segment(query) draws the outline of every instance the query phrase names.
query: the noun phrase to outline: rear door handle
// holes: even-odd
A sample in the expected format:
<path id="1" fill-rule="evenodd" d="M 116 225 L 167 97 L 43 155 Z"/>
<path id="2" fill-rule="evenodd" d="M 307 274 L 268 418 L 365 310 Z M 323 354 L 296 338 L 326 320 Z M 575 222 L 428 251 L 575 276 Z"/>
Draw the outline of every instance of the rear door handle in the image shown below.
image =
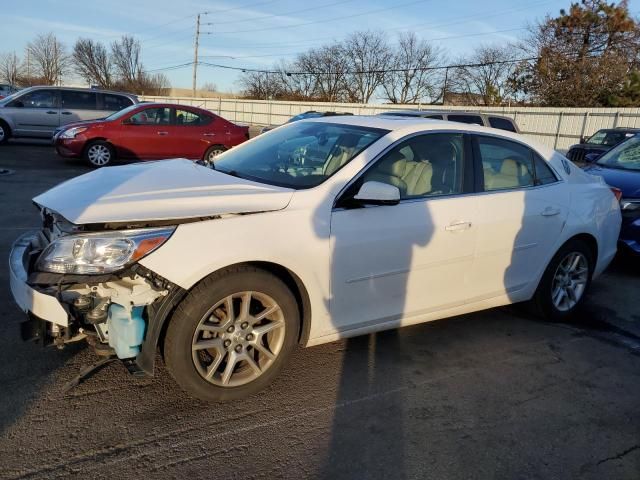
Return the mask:
<path id="1" fill-rule="evenodd" d="M 63 115 L 71 115 L 72 113 L 73 112 L 69 112 L 65 111 L 60 113 Z"/>
<path id="2" fill-rule="evenodd" d="M 207 137 L 211 137 L 217 135 L 214 133 L 204 133 L 203 136 Z"/>
<path id="3" fill-rule="evenodd" d="M 454 232 L 456 231 L 460 231 L 470 229 L 472 225 L 472 223 L 468 221 L 455 221 L 457 222 L 452 222 L 452 223 L 445 227 L 445 230 Z"/>
<path id="4" fill-rule="evenodd" d="M 48 111 L 45 113 L 50 114 L 56 114 L 59 112 L 55 111 Z"/>
<path id="5" fill-rule="evenodd" d="M 554 216 L 559 214 L 560 213 L 560 209 L 552 207 L 548 206 L 550 207 L 546 207 L 541 213 L 542 216 Z"/>
<path id="6" fill-rule="evenodd" d="M 163 136 L 168 135 L 168 132 L 166 131 L 158 131 L 157 134 Z"/>

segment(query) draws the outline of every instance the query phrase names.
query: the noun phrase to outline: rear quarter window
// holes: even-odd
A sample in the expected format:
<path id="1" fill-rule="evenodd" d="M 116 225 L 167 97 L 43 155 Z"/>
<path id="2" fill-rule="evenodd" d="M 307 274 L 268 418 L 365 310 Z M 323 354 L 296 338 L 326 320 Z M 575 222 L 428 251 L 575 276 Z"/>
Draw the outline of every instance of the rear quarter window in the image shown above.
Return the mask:
<path id="1" fill-rule="evenodd" d="M 462 123 L 470 124 L 474 124 L 484 126 L 481 116 L 477 115 L 448 114 L 447 120 Z"/>
<path id="2" fill-rule="evenodd" d="M 511 120 L 503 118 L 497 117 L 488 117 L 490 127 L 507 131 L 514 132 L 518 132 L 514 124 Z"/>
<path id="3" fill-rule="evenodd" d="M 129 98 L 125 96 L 121 95 L 113 94 L 103 94 L 102 109 L 108 111 L 118 111 L 130 106 L 133 105 L 133 101 Z"/>

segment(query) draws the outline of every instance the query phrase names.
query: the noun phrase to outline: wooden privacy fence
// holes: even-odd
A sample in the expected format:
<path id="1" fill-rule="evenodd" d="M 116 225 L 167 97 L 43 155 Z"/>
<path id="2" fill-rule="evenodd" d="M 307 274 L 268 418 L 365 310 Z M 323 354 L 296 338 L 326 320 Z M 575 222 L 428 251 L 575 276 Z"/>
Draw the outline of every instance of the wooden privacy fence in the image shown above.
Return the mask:
<path id="1" fill-rule="evenodd" d="M 590 136 L 600 128 L 629 127 L 640 127 L 640 108 L 553 108 L 531 107 L 480 107 L 421 105 L 358 104 L 346 103 L 298 102 L 220 98 L 205 98 L 140 96 L 141 101 L 168 102 L 196 106 L 207 109 L 231 121 L 255 125 L 275 125 L 283 123 L 294 115 L 310 110 L 348 112 L 358 115 L 374 115 L 385 111 L 409 109 L 448 110 L 470 111 L 492 113 L 511 117 L 517 122 L 522 134 L 533 137 L 541 143 L 564 152 L 583 136 Z"/>

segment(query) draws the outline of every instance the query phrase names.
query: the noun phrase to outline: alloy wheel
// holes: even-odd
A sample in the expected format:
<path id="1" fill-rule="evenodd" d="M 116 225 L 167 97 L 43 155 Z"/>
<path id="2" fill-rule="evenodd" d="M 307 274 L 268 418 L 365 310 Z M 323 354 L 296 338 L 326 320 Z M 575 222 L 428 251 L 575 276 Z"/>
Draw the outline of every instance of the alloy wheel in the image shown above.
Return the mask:
<path id="1" fill-rule="evenodd" d="M 571 252 L 565 256 L 563 260 L 559 263 L 553 278 L 551 291 L 553 305 L 560 311 L 565 312 L 570 310 L 575 307 L 582 297 L 585 291 L 589 277 L 589 270 L 588 261 L 585 255 L 579 252 Z"/>
<path id="2" fill-rule="evenodd" d="M 91 164 L 98 166 L 103 166 L 109 163 L 111 157 L 111 153 L 109 149 L 104 145 L 98 144 L 90 146 L 87 152 L 87 156 Z"/>
<path id="3" fill-rule="evenodd" d="M 273 364 L 283 346 L 285 337 L 285 323 L 282 310 L 273 298 L 263 293 L 254 291 L 245 291 L 232 294 L 221 300 L 204 315 L 196 328 L 192 341 L 192 360 L 200 376 L 214 385 L 225 387 L 233 387 L 246 384 L 258 378 Z"/>
<path id="4" fill-rule="evenodd" d="M 6 133 L 4 128 L 0 123 L 0 142 L 4 141 Z"/>

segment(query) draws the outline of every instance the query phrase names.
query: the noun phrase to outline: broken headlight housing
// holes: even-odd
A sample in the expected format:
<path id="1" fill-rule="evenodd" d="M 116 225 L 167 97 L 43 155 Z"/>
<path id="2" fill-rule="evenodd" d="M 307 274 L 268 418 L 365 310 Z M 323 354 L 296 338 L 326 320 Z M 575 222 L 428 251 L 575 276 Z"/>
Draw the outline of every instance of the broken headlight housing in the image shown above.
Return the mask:
<path id="1" fill-rule="evenodd" d="M 65 274 L 104 274 L 116 271 L 154 251 L 168 239 L 176 227 L 166 228 L 141 229 L 71 235 L 60 237 L 47 246 L 38 259 L 36 267 L 38 271 Z"/>

